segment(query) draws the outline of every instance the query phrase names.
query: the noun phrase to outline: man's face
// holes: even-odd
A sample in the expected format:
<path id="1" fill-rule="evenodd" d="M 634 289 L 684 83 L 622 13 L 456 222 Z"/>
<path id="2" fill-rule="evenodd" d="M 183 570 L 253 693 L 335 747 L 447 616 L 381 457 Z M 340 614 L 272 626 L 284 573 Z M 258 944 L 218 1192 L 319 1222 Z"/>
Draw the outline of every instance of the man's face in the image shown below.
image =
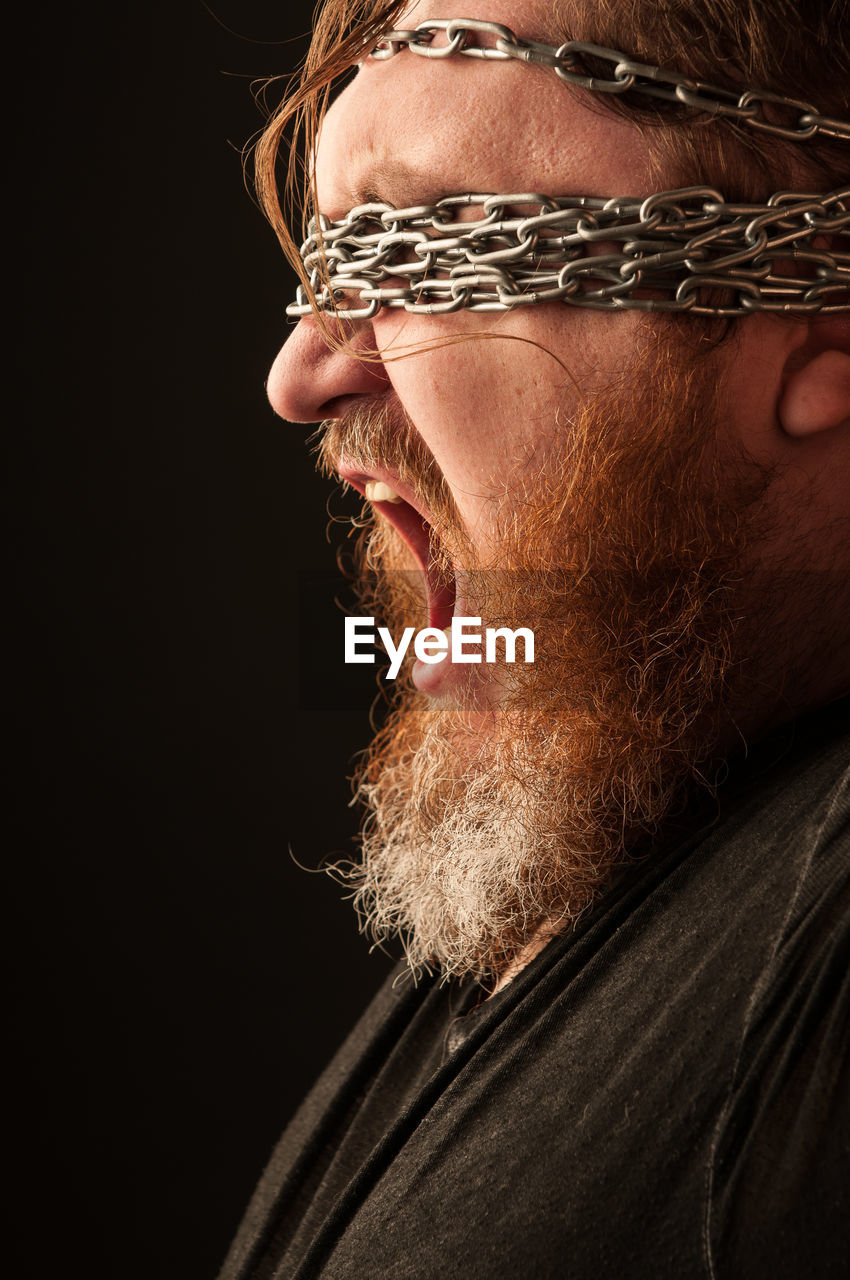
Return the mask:
<path id="1" fill-rule="evenodd" d="M 329 376 L 318 378 L 309 364 L 318 329 L 313 318 L 303 321 L 272 369 L 268 395 L 283 416 L 308 419 L 334 418 L 362 402 L 365 389 L 403 409 L 431 456 L 481 562 L 499 561 L 498 538 L 503 503 L 550 440 L 557 420 L 563 424 L 581 400 L 608 383 L 630 357 L 641 321 L 637 313 L 607 314 L 554 305 L 499 315 L 465 312 L 440 318 L 383 309 L 353 340 L 387 357 L 385 365 L 360 368 L 342 356 L 324 367 Z M 386 61 L 368 60 L 331 108 L 323 127 L 316 165 L 317 194 L 321 212 L 336 219 L 356 205 L 375 198 L 403 207 L 466 191 L 562 194 L 636 194 L 653 189 L 648 160 L 635 130 L 573 94 L 549 72 L 517 64 L 491 64 L 474 59 L 428 60 L 406 53 Z M 486 1 L 461 5 L 463 16 L 511 23 L 531 38 L 543 35 L 531 6 Z M 391 457 L 381 469 L 362 470 L 354 460 L 341 458 L 342 473 L 362 490 L 369 479 L 382 479 L 399 489 Z M 435 695 L 453 680 L 449 662 L 417 670 L 417 679 Z M 411 23 L 457 15 L 457 5 L 421 2 L 404 20 Z M 386 504 L 381 512 L 392 520 L 400 515 Z M 495 336 L 470 343 L 484 332 Z"/>
<path id="2" fill-rule="evenodd" d="M 433 571 L 428 586 L 430 621 L 444 627 L 454 611 L 536 631 L 535 665 L 520 671 L 418 664 L 364 768 L 360 795 L 368 807 L 363 864 L 350 875 L 367 922 L 378 935 L 402 932 L 413 967 L 434 966 L 454 975 L 502 972 L 539 929 L 560 927 L 587 907 L 640 836 L 657 828 L 716 742 L 721 708 L 749 646 L 735 630 L 741 604 L 732 585 L 747 576 L 744 558 L 775 535 L 770 503 L 760 505 L 773 473 L 751 459 L 772 418 L 754 389 L 759 380 L 756 358 L 739 349 L 733 369 L 724 350 L 698 361 L 676 327 L 650 326 L 639 312 L 596 312 L 553 302 L 496 316 L 465 311 L 438 318 L 383 309 L 371 320 L 342 325 L 343 346 L 330 347 L 314 317 L 303 318 L 273 365 L 268 395 L 280 415 L 295 421 L 328 420 L 324 460 L 361 491 L 381 480 L 406 502 L 378 502 L 368 559 L 379 574 L 377 606 L 400 623 L 408 602 L 393 585 L 418 563 L 449 562 L 457 599 Z M 384 61 L 367 61 L 333 105 L 322 129 L 315 170 L 319 209 L 332 220 L 375 198 L 404 208 L 462 192 L 642 196 L 660 187 L 639 130 L 570 90 L 544 69 L 463 58 L 433 61 L 405 52 Z M 457 6 L 426 1 L 406 14 L 403 25 L 456 15 L 502 22 L 528 39 L 552 39 L 532 5 L 489 0 Z M 747 587 L 750 618 L 759 613 L 757 575 Z"/>

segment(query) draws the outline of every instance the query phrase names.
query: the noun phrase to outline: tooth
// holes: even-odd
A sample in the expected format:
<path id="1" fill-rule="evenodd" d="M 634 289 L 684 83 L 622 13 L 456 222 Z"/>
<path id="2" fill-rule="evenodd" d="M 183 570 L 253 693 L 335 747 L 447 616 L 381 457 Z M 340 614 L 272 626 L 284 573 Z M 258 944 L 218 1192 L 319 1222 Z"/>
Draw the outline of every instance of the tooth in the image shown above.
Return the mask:
<path id="1" fill-rule="evenodd" d="M 403 500 L 390 486 L 383 482 L 379 481 L 371 481 L 366 483 L 365 490 L 365 495 L 368 500 L 372 502 L 384 502 L 399 503 Z"/>

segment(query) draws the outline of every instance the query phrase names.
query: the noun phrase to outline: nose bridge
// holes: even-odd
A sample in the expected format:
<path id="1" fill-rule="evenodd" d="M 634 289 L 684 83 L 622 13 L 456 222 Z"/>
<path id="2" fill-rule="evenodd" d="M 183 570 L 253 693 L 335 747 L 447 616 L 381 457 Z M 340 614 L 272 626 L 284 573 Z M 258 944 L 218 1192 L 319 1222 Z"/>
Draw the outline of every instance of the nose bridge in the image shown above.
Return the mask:
<path id="1" fill-rule="evenodd" d="M 313 422 L 339 416 L 359 396 L 373 397 L 387 391 L 389 380 L 375 348 L 370 324 L 364 321 L 346 324 L 343 330 L 337 323 L 337 334 L 333 330 L 334 322 L 330 321 L 326 331 L 312 315 L 301 318 L 274 361 L 267 385 L 268 397 L 277 415 L 293 422 Z"/>

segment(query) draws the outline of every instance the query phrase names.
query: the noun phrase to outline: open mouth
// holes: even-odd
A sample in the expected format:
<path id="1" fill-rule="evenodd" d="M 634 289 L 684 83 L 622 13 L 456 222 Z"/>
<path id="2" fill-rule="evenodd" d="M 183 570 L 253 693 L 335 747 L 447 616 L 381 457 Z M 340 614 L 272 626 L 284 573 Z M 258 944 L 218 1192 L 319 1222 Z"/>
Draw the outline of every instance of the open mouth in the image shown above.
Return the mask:
<path id="1" fill-rule="evenodd" d="M 341 478 L 363 495 L 380 515 L 391 523 L 413 555 L 422 572 L 429 627 L 445 631 L 450 628 L 456 602 L 455 574 L 447 570 L 443 559 L 438 555 L 439 539 L 428 512 L 405 485 L 389 472 L 365 472 L 343 459 L 337 468 Z"/>

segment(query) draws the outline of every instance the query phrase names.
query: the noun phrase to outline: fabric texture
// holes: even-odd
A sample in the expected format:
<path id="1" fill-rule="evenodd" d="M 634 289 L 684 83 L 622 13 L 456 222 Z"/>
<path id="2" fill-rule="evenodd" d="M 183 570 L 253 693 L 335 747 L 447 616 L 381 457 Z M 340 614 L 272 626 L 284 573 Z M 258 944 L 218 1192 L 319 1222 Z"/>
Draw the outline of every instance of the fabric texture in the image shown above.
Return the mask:
<path id="1" fill-rule="evenodd" d="M 847 1277 L 845 1242 L 850 1212 L 850 1082 L 848 1076 L 850 985 L 850 700 L 844 699 L 771 736 L 732 768 L 711 809 L 692 813 L 690 830 L 641 859 L 576 927 L 556 938 L 502 991 L 487 1001 L 475 983 L 411 982 L 400 964 L 301 1106 L 270 1160 L 220 1274 L 220 1280 L 433 1280 L 447 1276 L 486 1280 L 528 1277 L 743 1280 Z"/>

